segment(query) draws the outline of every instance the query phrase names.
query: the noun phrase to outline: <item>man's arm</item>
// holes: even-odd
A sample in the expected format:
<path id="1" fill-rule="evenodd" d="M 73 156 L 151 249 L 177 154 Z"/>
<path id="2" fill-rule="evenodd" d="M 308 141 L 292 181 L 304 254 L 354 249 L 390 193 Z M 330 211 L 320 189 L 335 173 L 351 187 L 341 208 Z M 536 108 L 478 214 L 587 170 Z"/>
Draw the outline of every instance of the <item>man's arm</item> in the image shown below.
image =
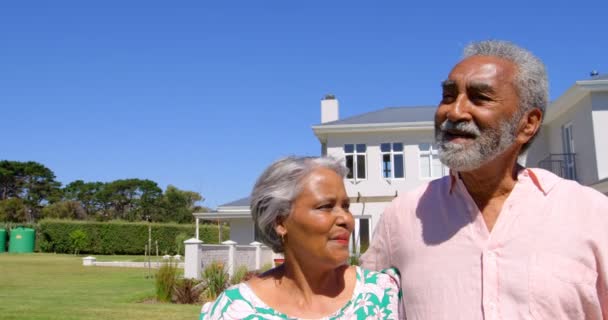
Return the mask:
<path id="1" fill-rule="evenodd" d="M 392 202 L 385 210 L 376 227 L 374 232 L 372 241 L 369 248 L 363 255 L 360 260 L 363 268 L 380 271 L 381 270 L 391 267 L 391 250 L 390 239 L 391 239 L 389 227 L 391 218 L 393 215 L 394 205 Z"/>

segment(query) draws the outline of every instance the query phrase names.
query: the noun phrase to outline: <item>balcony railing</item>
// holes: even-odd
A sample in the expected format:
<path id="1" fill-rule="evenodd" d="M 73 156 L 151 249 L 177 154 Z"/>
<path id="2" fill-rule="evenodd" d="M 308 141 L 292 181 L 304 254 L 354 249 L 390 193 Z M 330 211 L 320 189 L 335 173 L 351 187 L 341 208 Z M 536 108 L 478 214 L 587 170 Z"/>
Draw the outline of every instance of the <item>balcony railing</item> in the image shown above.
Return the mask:
<path id="1" fill-rule="evenodd" d="M 538 163 L 538 167 L 545 169 L 552 172 L 557 175 L 566 179 L 577 180 L 577 175 L 576 160 L 575 153 L 563 153 L 561 154 L 551 154 L 544 159 Z"/>

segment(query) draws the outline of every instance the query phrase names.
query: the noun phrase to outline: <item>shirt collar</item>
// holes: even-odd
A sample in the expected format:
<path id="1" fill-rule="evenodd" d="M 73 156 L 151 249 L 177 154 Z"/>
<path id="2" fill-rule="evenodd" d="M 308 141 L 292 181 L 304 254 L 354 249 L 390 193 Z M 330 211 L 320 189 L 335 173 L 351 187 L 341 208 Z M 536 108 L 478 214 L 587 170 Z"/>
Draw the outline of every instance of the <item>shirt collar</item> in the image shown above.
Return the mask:
<path id="1" fill-rule="evenodd" d="M 528 168 L 523 168 L 518 174 L 517 180 L 520 181 L 523 179 L 529 178 L 536 187 L 545 195 L 547 194 L 554 184 L 554 179 L 542 179 L 544 172 L 539 172 L 541 177 L 541 178 L 532 170 Z M 459 174 L 457 171 L 450 169 L 449 176 L 450 174 L 450 183 L 449 194 L 452 194 L 454 188 L 458 180 L 460 179 Z"/>

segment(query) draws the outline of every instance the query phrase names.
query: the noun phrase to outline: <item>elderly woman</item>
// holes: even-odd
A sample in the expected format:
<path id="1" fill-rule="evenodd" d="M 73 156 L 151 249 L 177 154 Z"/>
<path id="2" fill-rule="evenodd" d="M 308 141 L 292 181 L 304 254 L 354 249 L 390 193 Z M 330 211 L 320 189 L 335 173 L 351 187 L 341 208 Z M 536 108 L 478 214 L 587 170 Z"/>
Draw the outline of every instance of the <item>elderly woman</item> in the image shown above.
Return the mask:
<path id="1" fill-rule="evenodd" d="M 221 294 L 214 303 L 206 303 L 199 319 L 398 319 L 399 289 L 396 277 L 347 265 L 349 240 L 354 227 L 353 217 L 349 210 L 349 201 L 343 182 L 347 169 L 334 158 L 290 157 L 274 162 L 258 179 L 251 195 L 251 212 L 262 241 L 276 252 L 282 252 L 286 260 L 283 264 L 247 282 L 230 287 Z"/>

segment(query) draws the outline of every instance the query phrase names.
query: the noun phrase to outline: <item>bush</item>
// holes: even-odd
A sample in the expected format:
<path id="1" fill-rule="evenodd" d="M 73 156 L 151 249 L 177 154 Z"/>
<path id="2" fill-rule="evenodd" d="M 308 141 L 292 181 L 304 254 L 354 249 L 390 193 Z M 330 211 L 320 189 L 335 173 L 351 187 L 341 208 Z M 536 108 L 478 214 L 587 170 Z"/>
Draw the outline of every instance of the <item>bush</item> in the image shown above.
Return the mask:
<path id="1" fill-rule="evenodd" d="M 246 265 L 240 265 L 235 271 L 230 281 L 231 284 L 237 284 L 243 281 L 247 275 L 249 271 Z"/>
<path id="2" fill-rule="evenodd" d="M 148 230 L 149 224 L 144 222 L 129 222 L 117 221 L 103 222 L 56 220 L 41 220 L 38 225 L 38 231 L 37 238 L 40 243 L 40 249 L 45 252 L 69 253 L 73 252 L 73 245 L 70 234 L 76 230 L 82 230 L 88 239 L 86 247 L 80 248 L 80 253 L 95 254 L 128 254 L 135 255 L 144 254 L 144 249 L 148 241 Z M 194 235 L 196 227 L 192 224 L 158 223 L 151 223 L 151 230 L 152 241 L 158 241 L 160 252 L 177 252 L 176 239 L 180 234 L 187 234 Z M 200 228 L 200 235 L 203 242 L 210 244 L 217 243 L 218 239 L 218 230 L 216 225 L 208 225 L 202 224 Z M 229 229 L 225 228 L 222 233 L 229 233 Z"/>
<path id="3" fill-rule="evenodd" d="M 177 279 L 177 267 L 176 263 L 170 261 L 163 264 L 159 269 L 156 274 L 155 284 L 156 292 L 156 297 L 158 301 L 167 302 L 171 301 L 173 289 Z"/>
<path id="4" fill-rule="evenodd" d="M 175 239 L 176 250 L 176 254 L 185 255 L 185 251 L 184 242 L 185 241 L 191 237 L 187 234 L 182 232 L 177 235 Z"/>
<path id="5" fill-rule="evenodd" d="M 221 292 L 228 287 L 229 283 L 229 278 L 228 274 L 225 270 L 223 264 L 220 262 L 214 261 L 204 269 L 202 277 L 206 284 L 206 287 L 203 293 L 204 298 L 208 301 L 215 300 Z"/>
<path id="6" fill-rule="evenodd" d="M 198 281 L 190 279 L 181 279 L 176 282 L 174 286 L 173 295 L 173 301 L 180 304 L 192 304 L 199 303 L 201 293 L 203 292 L 202 287 Z"/>
<path id="7" fill-rule="evenodd" d="M 85 232 L 80 229 L 78 229 L 73 231 L 69 234 L 72 245 L 73 250 L 75 255 L 77 255 L 80 251 L 81 249 L 86 247 L 87 243 L 87 236 Z"/>

